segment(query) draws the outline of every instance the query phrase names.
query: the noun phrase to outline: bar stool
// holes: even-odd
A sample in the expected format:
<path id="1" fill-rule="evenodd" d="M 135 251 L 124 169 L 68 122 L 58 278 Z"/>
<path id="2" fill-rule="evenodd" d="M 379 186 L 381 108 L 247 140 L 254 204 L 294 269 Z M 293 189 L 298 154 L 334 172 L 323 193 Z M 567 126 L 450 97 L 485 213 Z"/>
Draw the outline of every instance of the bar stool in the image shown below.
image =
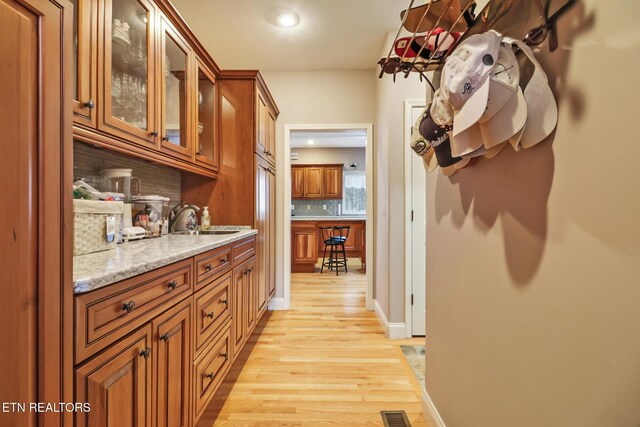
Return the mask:
<path id="1" fill-rule="evenodd" d="M 345 243 L 349 236 L 350 230 L 350 226 L 321 226 L 322 238 L 325 244 L 321 269 L 321 274 L 325 266 L 332 271 L 335 267 L 336 277 L 338 274 L 340 267 L 344 267 L 346 273 L 348 273 L 347 260 L 345 247 Z M 327 252 L 327 248 L 329 248 L 329 260 L 326 259 Z"/>

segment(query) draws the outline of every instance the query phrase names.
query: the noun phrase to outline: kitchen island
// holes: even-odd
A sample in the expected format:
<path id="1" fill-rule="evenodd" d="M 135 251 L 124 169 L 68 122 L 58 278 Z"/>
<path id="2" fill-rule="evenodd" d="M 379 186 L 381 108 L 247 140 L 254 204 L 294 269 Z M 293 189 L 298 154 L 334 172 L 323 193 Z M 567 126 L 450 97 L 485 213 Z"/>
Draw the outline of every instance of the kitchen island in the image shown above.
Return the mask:
<path id="1" fill-rule="evenodd" d="M 316 265 L 320 264 L 324 249 L 324 243 L 320 227 L 337 225 L 342 226 L 350 226 L 349 235 L 345 245 L 347 258 L 359 258 L 364 269 L 366 265 L 366 245 L 365 234 L 366 216 L 291 216 L 291 262 L 291 272 L 316 272 Z"/>

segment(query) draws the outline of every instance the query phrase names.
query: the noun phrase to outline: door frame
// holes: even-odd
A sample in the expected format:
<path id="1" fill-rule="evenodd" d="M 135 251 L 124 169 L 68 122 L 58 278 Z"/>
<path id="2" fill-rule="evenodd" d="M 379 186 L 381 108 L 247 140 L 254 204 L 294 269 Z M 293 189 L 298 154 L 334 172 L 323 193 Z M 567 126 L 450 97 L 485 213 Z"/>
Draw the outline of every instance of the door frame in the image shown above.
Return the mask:
<path id="1" fill-rule="evenodd" d="M 413 324 L 411 299 L 412 291 L 412 258 L 410 255 L 412 252 L 412 240 L 411 197 L 412 191 L 411 158 L 414 154 L 410 147 L 412 122 L 412 108 L 426 108 L 427 102 L 423 99 L 408 99 L 404 101 L 404 134 L 403 141 L 404 161 L 405 166 L 404 171 L 405 217 L 405 237 L 404 235 L 405 246 L 405 334 L 407 338 L 413 337 Z M 425 288 L 426 286 L 426 276 L 425 278 Z M 426 226 L 424 231 L 426 232 Z"/>
<path id="2" fill-rule="evenodd" d="M 373 154 L 374 150 L 373 131 L 373 123 L 343 123 L 341 124 L 284 124 L 284 143 L 283 154 L 284 168 L 278 169 L 278 173 L 283 173 L 283 203 L 281 207 L 283 213 L 281 222 L 284 252 L 280 269 L 283 273 L 283 301 L 277 301 L 272 308 L 279 309 L 289 309 L 291 305 L 291 215 L 290 211 L 291 201 L 291 160 L 290 156 L 291 150 L 291 131 L 298 130 L 345 130 L 354 129 L 365 130 L 367 142 L 366 151 L 367 216 L 365 230 L 367 267 L 366 272 L 366 310 L 373 310 L 373 284 L 375 262 L 370 261 L 374 259 L 373 241 L 374 233 L 373 223 L 374 213 L 374 203 Z"/>

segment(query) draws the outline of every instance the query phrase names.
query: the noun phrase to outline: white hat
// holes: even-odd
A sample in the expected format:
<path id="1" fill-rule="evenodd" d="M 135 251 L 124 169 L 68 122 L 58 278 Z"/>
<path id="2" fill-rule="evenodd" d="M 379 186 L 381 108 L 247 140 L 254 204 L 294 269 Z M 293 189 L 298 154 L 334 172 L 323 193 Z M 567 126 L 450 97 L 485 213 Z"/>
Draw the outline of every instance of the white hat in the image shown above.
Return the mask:
<path id="1" fill-rule="evenodd" d="M 549 86 L 547 77 L 539 63 L 534 56 L 529 46 L 522 42 L 511 38 L 505 38 L 504 41 L 518 47 L 527 57 L 535 67 L 534 72 L 526 87 L 523 92 L 524 97 L 526 101 L 528 113 L 526 122 L 522 131 L 509 139 L 512 146 L 517 152 L 521 147 L 528 148 L 542 141 L 552 133 L 556 126 L 558 117 L 557 105 L 553 94 Z"/>
<path id="2" fill-rule="evenodd" d="M 497 60 L 501 42 L 501 36 L 492 30 L 482 34 L 475 34 L 463 41 L 448 57 L 443 68 L 441 79 L 440 93 L 451 106 L 455 113 L 453 122 L 455 135 L 465 130 L 478 121 L 485 110 L 487 103 L 489 88 L 489 75 Z"/>
<path id="3" fill-rule="evenodd" d="M 420 132 L 420 125 L 427 114 L 429 106 L 418 118 L 412 129 L 411 140 L 411 147 L 414 152 L 423 159 L 424 165 L 428 172 L 432 172 L 438 165 L 435 156 L 435 152 L 432 146 Z"/>
<path id="4" fill-rule="evenodd" d="M 524 126 L 527 119 L 527 107 L 525 99 L 519 84 L 520 73 L 516 57 L 510 45 L 501 45 L 496 63 L 490 74 L 488 98 L 486 108 L 476 124 L 461 132 L 456 133 L 454 123 L 454 142 L 452 148 L 453 154 L 473 157 L 486 154 L 486 150 L 493 148 L 517 134 Z M 480 140 L 483 146 L 478 146 Z"/>

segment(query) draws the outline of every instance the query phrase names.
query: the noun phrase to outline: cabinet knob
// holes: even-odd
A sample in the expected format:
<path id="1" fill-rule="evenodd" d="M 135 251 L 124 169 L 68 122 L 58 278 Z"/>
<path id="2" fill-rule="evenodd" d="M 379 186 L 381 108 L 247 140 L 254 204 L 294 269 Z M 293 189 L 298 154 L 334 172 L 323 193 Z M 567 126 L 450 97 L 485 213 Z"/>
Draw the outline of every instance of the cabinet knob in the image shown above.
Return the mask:
<path id="1" fill-rule="evenodd" d="M 224 264 L 228 262 L 228 258 L 226 256 L 224 257 L 220 260 L 221 265 L 222 264 Z"/>
<path id="2" fill-rule="evenodd" d="M 209 319 L 213 319 L 214 315 L 214 312 L 207 312 L 209 313 L 205 313 L 205 317 L 208 317 Z"/>
<path id="3" fill-rule="evenodd" d="M 153 136 L 156 137 L 158 136 L 158 132 L 154 131 L 149 133 Z"/>
<path id="4" fill-rule="evenodd" d="M 126 313 L 131 313 L 135 308 L 135 303 L 134 301 L 130 301 L 127 303 L 123 303 L 122 308 L 122 310 L 128 312 Z"/>
<path id="5" fill-rule="evenodd" d="M 212 380 L 214 377 L 214 373 L 210 373 L 203 375 L 210 380 Z"/>
<path id="6" fill-rule="evenodd" d="M 210 264 L 207 264 L 205 267 L 205 272 L 210 272 L 213 268 L 214 267 Z"/>
<path id="7" fill-rule="evenodd" d="M 167 137 L 166 135 L 162 137 L 163 142 L 164 141 L 168 141 L 167 142 L 169 141 L 168 135 Z"/>
<path id="8" fill-rule="evenodd" d="M 176 280 L 173 280 L 167 283 L 169 284 L 167 285 L 170 290 L 174 290 L 177 287 L 178 283 Z"/>
<path id="9" fill-rule="evenodd" d="M 223 299 L 219 301 L 221 302 L 219 303 L 226 305 L 228 305 L 228 301 L 227 299 Z"/>
<path id="10" fill-rule="evenodd" d="M 91 110 L 94 108 L 95 108 L 95 104 L 93 100 L 92 99 L 88 99 L 84 104 L 85 107 Z"/>
<path id="11" fill-rule="evenodd" d="M 196 152 L 196 157 L 200 157 L 201 156 L 201 152 L 197 151 L 199 152 Z"/>
<path id="12" fill-rule="evenodd" d="M 222 353 L 221 352 L 220 357 L 222 357 L 226 360 L 228 359 L 228 355 L 225 351 L 224 353 Z"/>
<path id="13" fill-rule="evenodd" d="M 169 333 L 164 333 L 166 334 L 163 334 L 158 338 L 163 341 L 168 342 L 170 337 Z"/>
<path id="14" fill-rule="evenodd" d="M 150 356 L 151 350 L 150 346 L 139 352 L 139 354 L 140 356 L 145 358 L 146 360 Z"/>

